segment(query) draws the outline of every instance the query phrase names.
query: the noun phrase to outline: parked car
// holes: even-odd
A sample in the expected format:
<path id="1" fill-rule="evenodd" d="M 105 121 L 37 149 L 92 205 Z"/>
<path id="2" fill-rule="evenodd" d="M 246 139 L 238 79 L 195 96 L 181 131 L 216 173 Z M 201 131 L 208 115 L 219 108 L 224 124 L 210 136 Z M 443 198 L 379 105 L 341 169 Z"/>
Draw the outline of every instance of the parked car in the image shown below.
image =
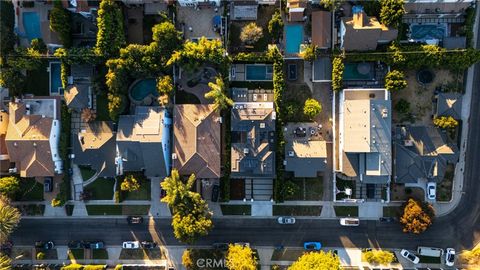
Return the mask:
<path id="1" fill-rule="evenodd" d="M 9 256 L 11 255 L 11 253 L 13 246 L 13 242 L 11 241 L 7 241 L 1 244 L 0 245 L 0 252 L 5 254 Z"/>
<path id="2" fill-rule="evenodd" d="M 340 225 L 345 226 L 359 226 L 360 222 L 361 221 L 357 218 L 341 218 L 340 221 Z"/>
<path id="3" fill-rule="evenodd" d="M 401 256 L 410 261 L 414 264 L 418 264 L 420 259 L 415 255 L 409 251 L 404 249 L 402 249 L 400 253 L 401 253 Z"/>
<path id="4" fill-rule="evenodd" d="M 68 248 L 71 249 L 83 249 L 84 247 L 84 243 L 81 241 L 70 241 L 68 244 Z"/>
<path id="5" fill-rule="evenodd" d="M 56 246 L 55 245 L 53 241 L 36 241 L 35 243 L 35 247 L 38 248 L 44 249 L 49 250 L 47 249 L 52 249 Z"/>
<path id="6" fill-rule="evenodd" d="M 139 216 L 128 216 L 127 218 L 127 222 L 130 224 L 139 224 L 143 223 L 143 217 Z"/>
<path id="7" fill-rule="evenodd" d="M 84 248 L 87 249 L 103 249 L 104 247 L 105 246 L 103 241 L 86 241 L 88 242 L 84 242 Z"/>
<path id="8" fill-rule="evenodd" d="M 153 249 L 157 247 L 157 243 L 152 241 L 142 241 L 141 243 L 141 247 L 145 249 Z"/>
<path id="9" fill-rule="evenodd" d="M 455 250 L 452 248 L 447 248 L 445 254 L 445 264 L 448 266 L 452 266 L 454 265 L 455 257 Z"/>
<path id="10" fill-rule="evenodd" d="M 295 224 L 296 220 L 294 217 L 279 217 L 278 219 L 278 223 L 281 224 L 293 224 L 291 225 Z"/>
<path id="11" fill-rule="evenodd" d="M 246 242 L 237 242 L 233 244 L 238 245 L 244 247 L 250 247 L 250 243 Z"/>
<path id="12" fill-rule="evenodd" d="M 219 185 L 213 185 L 212 190 L 211 198 L 212 202 L 217 202 L 219 197 L 220 188 Z"/>
<path id="13" fill-rule="evenodd" d="M 428 199 L 433 200 L 437 199 L 436 198 L 436 183 L 434 182 L 428 182 L 427 187 L 427 195 Z"/>
<path id="14" fill-rule="evenodd" d="M 213 242 L 212 247 L 215 249 L 219 250 L 224 251 L 228 250 L 229 246 L 229 244 L 227 243 L 214 243 Z"/>
<path id="15" fill-rule="evenodd" d="M 385 223 L 390 223 L 395 221 L 396 220 L 392 217 L 381 217 L 380 216 L 379 221 Z"/>
<path id="16" fill-rule="evenodd" d="M 320 250 L 322 246 L 320 242 L 305 242 L 304 245 L 304 249 L 310 251 L 318 251 Z"/>
<path id="17" fill-rule="evenodd" d="M 53 178 L 51 177 L 45 177 L 44 180 L 44 192 L 52 192 L 53 188 Z"/>
<path id="18" fill-rule="evenodd" d="M 139 241 L 125 241 L 124 243 L 123 241 L 122 248 L 125 249 L 137 249 L 141 246 L 140 245 Z"/>

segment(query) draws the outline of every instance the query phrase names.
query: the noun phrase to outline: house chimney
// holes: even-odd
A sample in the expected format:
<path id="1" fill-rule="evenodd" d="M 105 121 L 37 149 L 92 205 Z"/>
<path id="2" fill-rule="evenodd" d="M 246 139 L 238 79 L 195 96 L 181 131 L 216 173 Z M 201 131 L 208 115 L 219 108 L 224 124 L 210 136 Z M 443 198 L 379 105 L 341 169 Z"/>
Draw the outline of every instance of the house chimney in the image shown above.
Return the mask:
<path id="1" fill-rule="evenodd" d="M 353 14 L 353 21 L 354 27 L 358 27 L 360 28 L 365 26 L 367 18 L 367 16 L 363 10 L 363 7 L 361 6 L 355 6 L 352 8 Z"/>

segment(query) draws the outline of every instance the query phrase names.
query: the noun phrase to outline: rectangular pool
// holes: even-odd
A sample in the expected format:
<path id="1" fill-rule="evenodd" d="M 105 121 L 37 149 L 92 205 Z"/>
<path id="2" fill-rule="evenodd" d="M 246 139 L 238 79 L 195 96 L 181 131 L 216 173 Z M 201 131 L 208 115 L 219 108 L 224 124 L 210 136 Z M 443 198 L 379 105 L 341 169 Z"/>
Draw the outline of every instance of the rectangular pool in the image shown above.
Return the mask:
<path id="1" fill-rule="evenodd" d="M 300 45 L 302 44 L 304 31 L 303 25 L 298 24 L 295 24 L 291 25 L 286 25 L 285 27 L 286 39 L 286 53 L 289 54 L 295 54 L 299 53 L 300 49 Z"/>
<path id="2" fill-rule="evenodd" d="M 245 80 L 248 81 L 272 81 L 273 77 L 273 66 L 270 64 L 259 64 L 257 65 L 247 65 L 245 66 L 246 72 L 246 76 Z"/>
<path id="3" fill-rule="evenodd" d="M 415 40 L 424 41 L 430 39 L 435 39 L 442 40 L 447 34 L 447 25 L 445 24 L 417 24 L 415 25 L 411 25 L 410 29 L 411 31 L 411 38 Z"/>
<path id="4" fill-rule="evenodd" d="M 64 90 L 62 86 L 61 77 L 61 66 L 60 62 L 51 62 L 49 63 L 50 71 L 50 95 L 63 95 Z"/>
<path id="5" fill-rule="evenodd" d="M 28 38 L 29 42 L 33 39 L 37 38 L 41 38 L 40 18 L 37 12 L 24 12 L 22 13 L 23 19 L 23 24 L 26 36 Z"/>
<path id="6" fill-rule="evenodd" d="M 374 63 L 368 62 L 364 63 L 345 63 L 345 65 L 343 75 L 343 79 L 346 80 L 373 80 L 375 77 L 375 70 Z"/>

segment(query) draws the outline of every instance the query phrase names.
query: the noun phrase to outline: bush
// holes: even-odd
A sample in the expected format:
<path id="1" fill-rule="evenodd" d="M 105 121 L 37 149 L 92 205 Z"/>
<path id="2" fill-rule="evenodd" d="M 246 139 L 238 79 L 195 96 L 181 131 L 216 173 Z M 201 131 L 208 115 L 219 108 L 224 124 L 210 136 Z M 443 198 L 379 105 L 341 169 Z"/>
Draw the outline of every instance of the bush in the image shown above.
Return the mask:
<path id="1" fill-rule="evenodd" d="M 410 110 L 410 103 L 406 100 L 402 98 L 395 104 L 395 107 L 394 107 L 397 112 L 401 114 L 405 114 L 409 112 Z"/>
<path id="2" fill-rule="evenodd" d="M 364 252 L 364 256 L 367 261 L 368 262 L 372 264 L 381 264 L 386 265 L 391 263 L 395 260 L 395 256 L 393 252 L 389 251 L 379 250 L 372 250 Z"/>
<path id="3" fill-rule="evenodd" d="M 36 39 L 32 39 L 31 44 L 30 43 L 31 48 L 41 54 L 46 54 L 48 50 L 48 49 L 46 45 L 43 40 L 44 39 L 38 38 L 34 38 Z"/>
<path id="4" fill-rule="evenodd" d="M 55 198 L 53 200 L 52 198 L 51 205 L 53 207 L 62 207 L 65 203 L 65 202 L 59 199 Z"/>
<path id="5" fill-rule="evenodd" d="M 43 252 L 38 252 L 36 255 L 36 259 L 39 260 L 44 260 L 45 258 L 45 253 Z"/>
<path id="6" fill-rule="evenodd" d="M 114 202 L 116 203 L 120 203 L 122 201 L 121 198 L 121 192 L 117 190 L 117 191 L 114 192 Z"/>
<path id="7" fill-rule="evenodd" d="M 252 63 L 259 62 L 263 63 L 267 62 L 271 62 L 273 61 L 268 53 L 260 52 L 254 52 L 246 53 L 242 52 L 233 56 L 233 61 L 238 62 L 254 62 Z"/>
<path id="8" fill-rule="evenodd" d="M 140 184 L 138 180 L 132 175 L 127 175 L 121 184 L 121 190 L 124 191 L 132 192 L 137 190 L 140 189 Z"/>
<path id="9" fill-rule="evenodd" d="M 416 234 L 419 234 L 427 230 L 432 224 L 433 219 L 435 214 L 433 208 L 429 203 L 421 202 L 411 198 L 403 206 L 403 213 L 400 219 L 400 222 L 403 226 L 403 231 L 407 233 L 408 232 Z"/>
<path id="10" fill-rule="evenodd" d="M 384 24 L 388 26 L 398 27 L 399 23 L 401 23 L 402 18 L 405 13 L 404 4 L 404 0 L 384 0 L 380 1 L 381 6 L 380 17 L 380 21 Z"/>
<path id="11" fill-rule="evenodd" d="M 308 117 L 311 119 L 315 118 L 322 110 L 321 104 L 316 100 L 312 98 L 310 98 L 305 101 L 304 109 L 303 107 L 303 113 Z"/>
<path id="12" fill-rule="evenodd" d="M 246 44 L 248 45 L 252 45 L 256 43 L 263 36 L 263 32 L 262 28 L 258 26 L 255 22 L 251 22 L 243 27 L 240 36 L 240 40 Z"/>
<path id="13" fill-rule="evenodd" d="M 62 43 L 65 48 L 70 48 L 72 40 L 71 37 L 71 23 L 70 12 L 64 8 L 60 0 L 55 0 L 53 9 L 50 12 L 50 29 L 54 32 L 58 33 L 60 39 Z"/>
<path id="14" fill-rule="evenodd" d="M 407 81 L 405 80 L 405 76 L 403 72 L 397 70 L 393 70 L 389 72 L 388 72 L 385 78 L 385 88 L 390 91 L 397 91 L 403 89 L 407 87 Z"/>
<path id="15" fill-rule="evenodd" d="M 452 117 L 450 116 L 441 116 L 439 117 L 435 117 L 433 120 L 434 125 L 439 128 L 446 129 L 453 129 L 458 126 L 459 122 Z"/>
<path id="16" fill-rule="evenodd" d="M 311 44 L 307 46 L 304 51 L 300 53 L 300 56 L 306 61 L 312 62 L 316 59 L 317 55 L 317 46 Z"/>
<path id="17" fill-rule="evenodd" d="M 277 9 L 274 14 L 273 14 L 271 19 L 268 24 L 268 30 L 271 36 L 277 41 L 280 39 L 283 33 L 284 23 L 279 9 Z"/>
<path id="18" fill-rule="evenodd" d="M 79 264 L 69 264 L 71 265 L 64 266 L 60 269 L 63 270 L 82 270 L 83 268 L 83 266 Z"/>
<path id="19" fill-rule="evenodd" d="M 7 176 L 0 178 L 0 194 L 4 195 L 8 197 L 12 197 L 20 188 L 20 184 L 19 179 L 15 176 Z"/>
<path id="20" fill-rule="evenodd" d="M 16 37 L 14 32 L 15 22 L 15 14 L 14 7 L 12 1 L 0 1 L 0 18 L 1 16 L 0 25 L 0 56 L 3 57 L 14 50 L 15 43 L 16 41 Z M 2 63 L 2 59 L 0 59 L 0 63 Z"/>
<path id="21" fill-rule="evenodd" d="M 300 187 L 291 181 L 285 181 L 283 187 L 283 195 L 285 199 L 289 199 L 293 197 L 292 196 L 300 191 Z"/>
<path id="22" fill-rule="evenodd" d="M 344 67 L 343 59 L 339 57 L 335 57 L 333 60 L 332 67 L 332 90 L 336 92 L 340 91 L 342 88 L 343 75 Z"/>
<path id="23" fill-rule="evenodd" d="M 61 78 L 62 86 L 65 90 L 67 88 L 68 84 L 68 77 L 70 73 L 70 67 L 69 65 L 62 61 L 61 64 Z"/>
<path id="24" fill-rule="evenodd" d="M 107 58 L 118 55 L 120 48 L 124 46 L 126 42 L 125 41 L 124 22 L 122 10 L 118 5 L 115 0 L 102 0 L 98 12 L 97 23 L 98 29 L 95 49 L 95 53 L 100 56 Z"/>

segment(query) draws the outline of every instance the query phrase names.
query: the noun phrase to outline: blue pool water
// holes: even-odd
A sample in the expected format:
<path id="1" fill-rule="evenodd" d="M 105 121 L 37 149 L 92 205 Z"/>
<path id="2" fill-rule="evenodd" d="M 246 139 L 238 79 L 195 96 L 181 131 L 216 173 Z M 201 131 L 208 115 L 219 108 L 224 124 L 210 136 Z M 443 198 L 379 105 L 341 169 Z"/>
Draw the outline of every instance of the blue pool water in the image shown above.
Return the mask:
<path id="1" fill-rule="evenodd" d="M 289 54 L 295 54 L 299 53 L 300 49 L 300 46 L 303 40 L 303 35 L 304 31 L 303 29 L 303 25 L 296 24 L 294 25 L 287 25 L 285 26 L 286 36 L 286 53 Z"/>
<path id="2" fill-rule="evenodd" d="M 372 63 L 345 63 L 345 65 L 343 75 L 343 79 L 346 80 L 372 80 L 375 78 L 374 69 L 374 64 Z M 360 74 L 359 69 L 358 70 L 359 65 L 365 65 L 370 69 L 366 72 Z"/>
<path id="3" fill-rule="evenodd" d="M 50 94 L 57 95 L 63 95 L 63 91 L 61 79 L 61 66 L 59 62 L 50 62 Z"/>
<path id="4" fill-rule="evenodd" d="M 158 97 L 158 93 L 156 89 L 156 80 L 152 78 L 148 78 L 150 79 L 144 79 L 136 82 L 131 88 L 131 92 L 130 94 L 133 99 L 137 101 L 141 101 L 146 97 L 151 94 Z"/>
<path id="5" fill-rule="evenodd" d="M 34 12 L 23 12 L 23 23 L 26 35 L 30 42 L 33 39 L 37 38 L 41 38 L 41 36 L 40 19 L 38 13 Z"/>
<path id="6" fill-rule="evenodd" d="M 273 67 L 272 65 L 268 65 L 264 64 L 266 65 L 246 65 L 246 81 L 271 81 L 273 77 Z"/>
<path id="7" fill-rule="evenodd" d="M 444 24 L 424 24 L 420 25 L 412 25 L 411 28 L 411 38 L 415 40 L 421 40 L 423 41 L 429 39 L 439 39 L 439 40 L 443 39 L 446 35 L 446 25 Z"/>

